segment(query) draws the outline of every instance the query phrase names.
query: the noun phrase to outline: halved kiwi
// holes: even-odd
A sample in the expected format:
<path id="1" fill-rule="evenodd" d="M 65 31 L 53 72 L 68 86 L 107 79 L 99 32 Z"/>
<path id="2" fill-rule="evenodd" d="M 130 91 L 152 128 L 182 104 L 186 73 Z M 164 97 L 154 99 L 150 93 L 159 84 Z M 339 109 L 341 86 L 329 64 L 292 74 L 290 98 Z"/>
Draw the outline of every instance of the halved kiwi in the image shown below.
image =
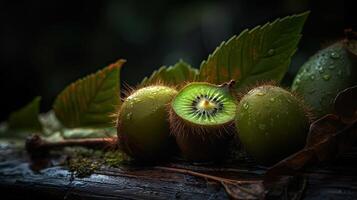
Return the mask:
<path id="1" fill-rule="evenodd" d="M 233 81 L 220 86 L 202 82 L 196 82 L 186 85 L 176 96 L 171 103 L 170 122 L 171 133 L 174 134 L 178 145 L 184 157 L 193 161 L 207 161 L 218 160 L 226 156 L 229 145 L 233 140 L 234 134 L 235 133 L 234 122 L 236 110 L 236 103 L 235 98 L 231 95 L 230 88 L 234 83 Z"/>

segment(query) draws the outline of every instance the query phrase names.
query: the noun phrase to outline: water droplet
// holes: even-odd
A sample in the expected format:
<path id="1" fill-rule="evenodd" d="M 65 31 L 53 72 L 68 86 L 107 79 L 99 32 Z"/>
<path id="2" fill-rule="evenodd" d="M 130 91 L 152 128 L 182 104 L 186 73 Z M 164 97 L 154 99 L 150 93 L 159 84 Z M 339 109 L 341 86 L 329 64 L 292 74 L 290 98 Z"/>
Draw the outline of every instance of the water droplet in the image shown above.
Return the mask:
<path id="1" fill-rule="evenodd" d="M 263 92 L 257 92 L 257 95 L 260 96 L 264 96 L 266 94 Z"/>
<path id="2" fill-rule="evenodd" d="M 320 74 L 324 73 L 324 70 L 321 66 L 316 69 L 318 70 Z"/>
<path id="3" fill-rule="evenodd" d="M 271 56 L 273 56 L 275 54 L 275 50 L 273 49 L 269 49 L 268 51 L 268 55 Z"/>
<path id="4" fill-rule="evenodd" d="M 325 74 L 325 76 L 324 74 L 322 78 L 326 81 L 327 81 L 332 77 L 328 74 Z"/>
<path id="5" fill-rule="evenodd" d="M 270 101 L 273 102 L 275 101 L 275 98 L 270 98 Z"/>
<path id="6" fill-rule="evenodd" d="M 132 113 L 130 111 L 126 116 L 127 119 L 130 120 L 132 119 Z"/>
<path id="7" fill-rule="evenodd" d="M 265 130 L 266 126 L 265 124 L 259 124 L 259 129 L 264 130 Z"/>
<path id="8" fill-rule="evenodd" d="M 314 74 L 313 76 L 312 74 L 310 77 L 311 80 L 314 80 L 315 78 Z"/>
<path id="9" fill-rule="evenodd" d="M 249 107 L 248 103 L 246 101 L 243 105 L 243 108 L 247 110 Z"/>
<path id="10" fill-rule="evenodd" d="M 340 55 L 336 52 L 331 52 L 330 57 L 334 59 L 336 59 L 340 58 Z"/>

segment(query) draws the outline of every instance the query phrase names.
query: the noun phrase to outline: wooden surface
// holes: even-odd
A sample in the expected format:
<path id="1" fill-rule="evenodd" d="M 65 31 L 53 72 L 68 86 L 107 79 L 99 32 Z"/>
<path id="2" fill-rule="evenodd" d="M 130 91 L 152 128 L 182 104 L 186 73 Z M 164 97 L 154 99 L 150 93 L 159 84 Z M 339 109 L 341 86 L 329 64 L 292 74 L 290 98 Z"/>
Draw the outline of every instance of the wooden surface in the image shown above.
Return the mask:
<path id="1" fill-rule="evenodd" d="M 35 170 L 31 169 L 32 165 L 26 153 L 20 150 L 16 150 L 10 145 L 2 145 L 0 148 L 0 190 L 2 199 L 20 198 L 23 199 L 35 198 L 58 199 L 228 199 L 226 192 L 219 184 L 185 174 L 175 173 L 155 168 L 155 166 L 149 166 L 143 167 L 135 166 L 116 168 L 108 168 L 104 167 L 89 177 L 85 178 L 74 178 L 70 172 L 64 167 L 58 165 L 60 157 L 57 157 L 50 160 L 50 166 L 43 169 Z M 343 155 L 332 163 L 323 163 L 308 168 L 300 173 L 307 177 L 307 185 L 302 199 L 357 199 L 357 148 L 355 147 L 349 152 Z M 252 179 L 261 178 L 266 169 L 254 165 L 248 160 L 243 160 L 238 163 L 227 163 L 223 166 L 217 166 L 213 167 L 192 165 L 185 163 L 170 163 L 162 164 L 162 166 L 166 166 L 189 169 L 198 172 L 220 176 L 234 178 L 247 178 Z"/>

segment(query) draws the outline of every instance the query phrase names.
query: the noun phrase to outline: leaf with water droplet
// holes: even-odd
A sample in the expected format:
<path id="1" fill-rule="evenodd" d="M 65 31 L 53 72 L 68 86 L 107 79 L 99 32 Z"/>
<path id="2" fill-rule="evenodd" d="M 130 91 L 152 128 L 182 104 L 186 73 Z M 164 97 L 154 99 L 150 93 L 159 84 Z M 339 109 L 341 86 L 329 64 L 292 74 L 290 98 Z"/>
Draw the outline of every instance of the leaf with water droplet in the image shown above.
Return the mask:
<path id="1" fill-rule="evenodd" d="M 211 83 L 220 84 L 235 79 L 237 82 L 236 89 L 240 91 L 249 86 L 265 80 L 268 81 L 273 80 L 280 83 L 287 70 L 298 43 L 301 37 L 301 31 L 309 12 L 305 12 L 300 14 L 286 17 L 264 25 L 255 27 L 251 30 L 245 30 L 238 36 L 234 36 L 227 41 L 222 43 L 206 60 L 201 63 L 199 75 L 199 81 L 206 81 Z"/>
<path id="2" fill-rule="evenodd" d="M 158 83 L 158 82 L 167 85 L 179 85 L 185 82 L 190 82 L 195 81 L 198 75 L 198 70 L 194 68 L 190 65 L 182 60 L 178 61 L 175 65 L 167 67 L 168 66 L 163 66 L 157 70 L 152 73 L 150 77 L 148 77 L 144 78 L 140 84 L 140 86 L 145 86 Z"/>

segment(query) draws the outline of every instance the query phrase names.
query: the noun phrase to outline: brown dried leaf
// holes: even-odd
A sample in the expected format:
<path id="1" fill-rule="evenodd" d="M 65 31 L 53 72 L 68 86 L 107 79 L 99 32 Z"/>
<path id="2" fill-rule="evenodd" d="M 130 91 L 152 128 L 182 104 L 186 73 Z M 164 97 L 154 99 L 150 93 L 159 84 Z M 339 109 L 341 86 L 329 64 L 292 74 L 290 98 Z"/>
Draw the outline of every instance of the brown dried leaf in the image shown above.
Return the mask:
<path id="1" fill-rule="evenodd" d="M 246 182 L 239 183 L 231 182 L 226 182 L 222 181 L 221 183 L 222 185 L 225 189 L 228 195 L 233 199 L 264 199 L 266 194 L 266 191 L 262 181 Z"/>
<path id="2" fill-rule="evenodd" d="M 352 87 L 351 87 L 344 90 L 338 94 L 334 102 L 334 105 L 335 113 L 343 119 L 341 120 L 347 123 L 352 121 L 357 118 L 357 85 Z"/>

